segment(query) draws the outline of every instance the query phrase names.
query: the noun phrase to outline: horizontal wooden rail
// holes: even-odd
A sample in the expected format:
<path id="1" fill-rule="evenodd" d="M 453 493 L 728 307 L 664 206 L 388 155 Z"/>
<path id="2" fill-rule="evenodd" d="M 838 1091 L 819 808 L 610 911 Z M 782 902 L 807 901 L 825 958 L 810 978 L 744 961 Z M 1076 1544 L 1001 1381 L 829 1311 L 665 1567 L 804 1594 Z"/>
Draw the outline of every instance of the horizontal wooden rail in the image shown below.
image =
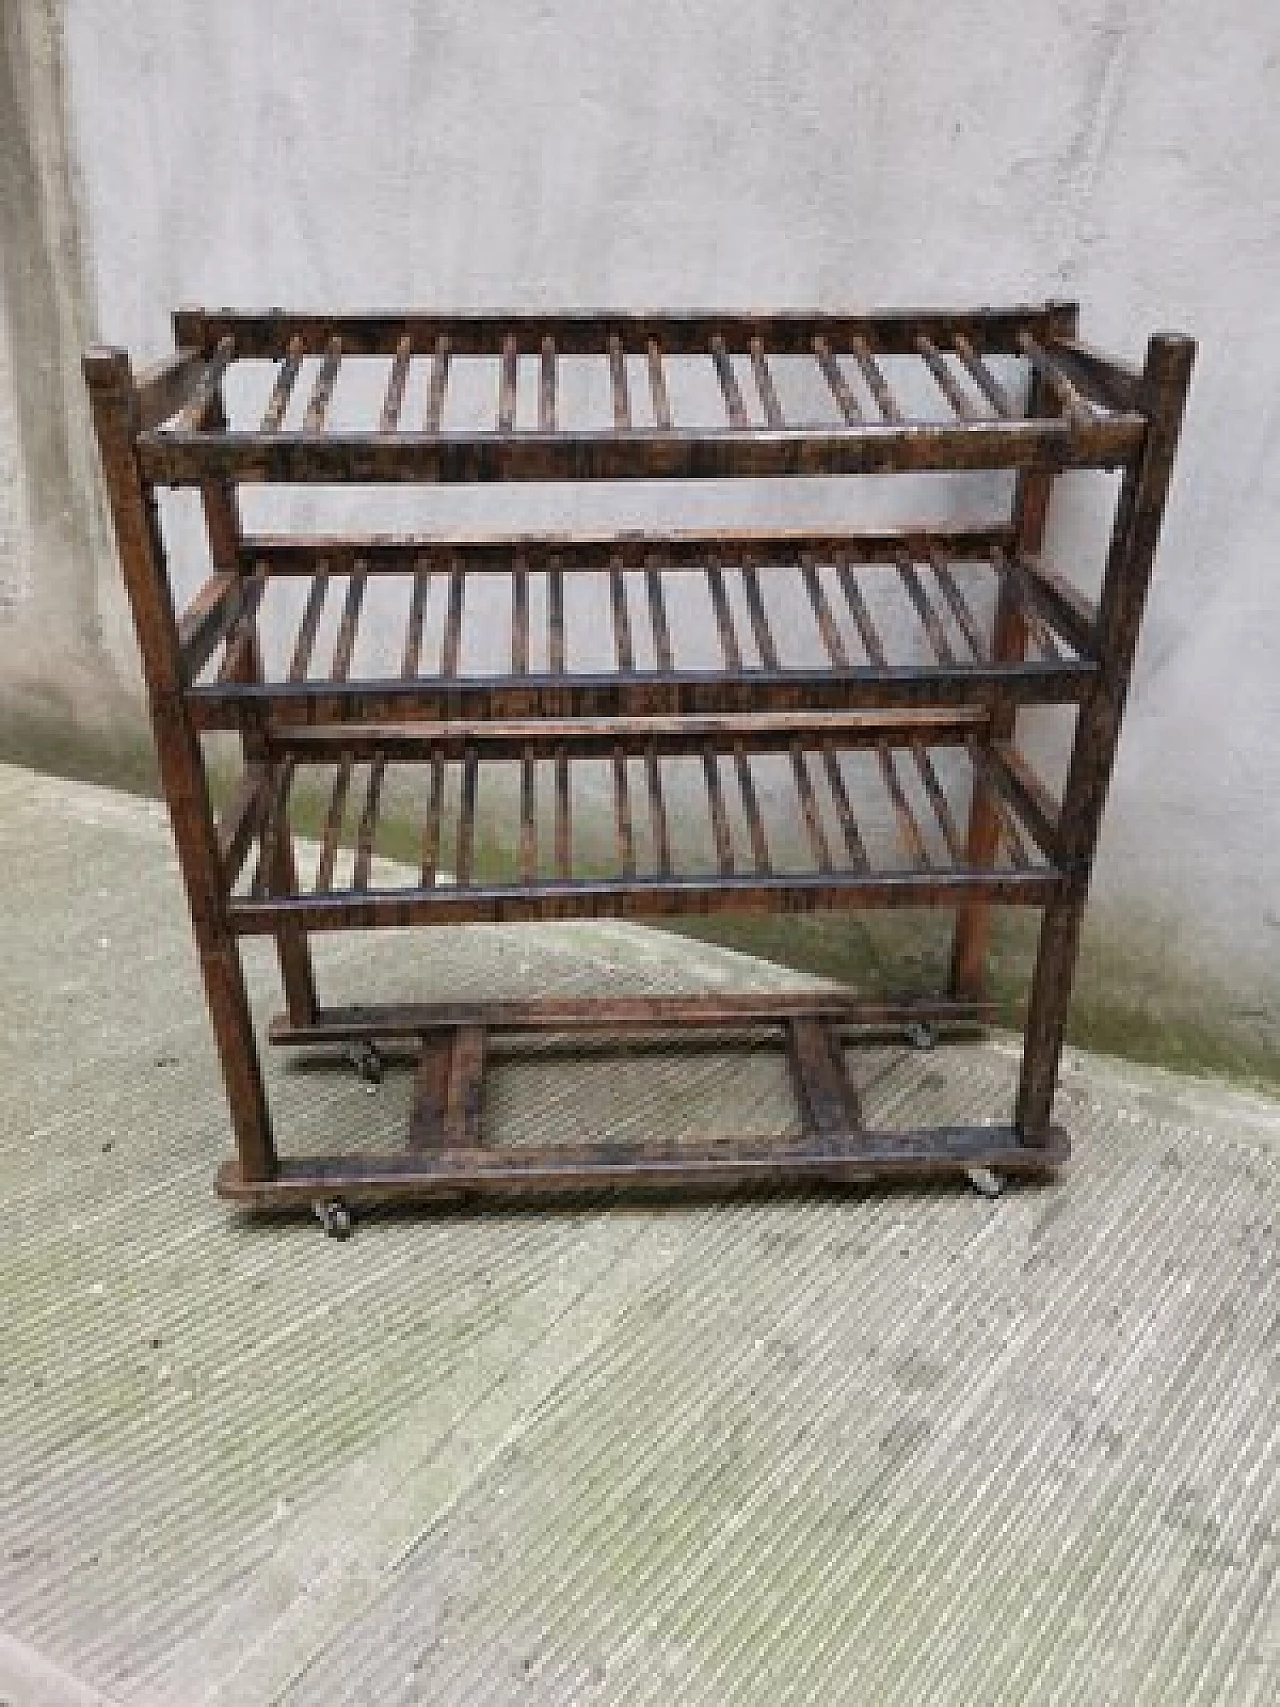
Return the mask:
<path id="1" fill-rule="evenodd" d="M 236 899 L 227 902 L 228 921 L 239 935 L 273 933 L 283 921 L 311 930 L 382 928 L 431 923 L 515 922 L 599 918 L 639 919 L 762 913 L 803 913 L 822 910 L 950 906 L 977 896 L 998 904 L 1043 906 L 1062 895 L 1062 877 L 1055 869 L 862 873 L 837 871 L 769 876 L 716 873 L 695 877 L 631 877 L 612 879 L 547 879 L 531 885 L 474 883 L 466 887 L 438 886 Z"/>
<path id="2" fill-rule="evenodd" d="M 1083 420 L 987 420 L 949 423 L 887 421 L 843 428 L 726 430 L 717 432 L 432 433 L 298 433 L 154 431 L 140 435 L 137 447 L 144 477 L 162 485 L 190 485 L 211 479 L 296 484 L 363 482 L 469 483 L 673 479 L 690 480 L 830 476 L 842 474 L 1033 467 L 1114 467 L 1129 459 L 1141 445 L 1146 421 L 1136 414 Z"/>
<path id="3" fill-rule="evenodd" d="M 838 354 L 852 350 L 860 339 L 882 354 L 912 354 L 920 334 L 947 348 L 959 333 L 988 354 L 1017 354 L 1020 333 L 1049 337 L 1062 314 L 1062 304 L 1037 304 L 974 310 L 914 309 L 853 315 L 806 312 L 759 314 L 712 311 L 655 314 L 604 310 L 544 314 L 500 311 L 424 314 L 378 311 L 325 314 L 190 307 L 178 310 L 173 317 L 176 342 L 211 351 L 224 336 L 233 336 L 240 357 L 281 357 L 296 337 L 305 355 L 322 355 L 333 337 L 340 337 L 344 355 L 394 355 L 406 337 L 413 355 L 435 354 L 442 338 L 451 355 L 501 355 L 508 338 L 520 354 L 540 356 L 548 338 L 559 356 L 609 353 L 611 339 L 617 339 L 624 353 L 649 356 L 651 342 L 665 355 L 706 354 L 715 338 L 731 353 L 749 354 L 756 339 L 767 354 L 811 354 L 816 336 Z"/>
<path id="4" fill-rule="evenodd" d="M 998 707 L 1037 703 L 1076 703 L 1086 696 L 1098 667 L 1090 661 L 1026 662 L 999 666 L 972 664 L 949 667 L 875 667 L 843 669 L 758 669 L 731 675 L 691 671 L 525 675 L 335 682 L 219 682 L 190 688 L 187 701 L 194 726 L 201 729 L 238 728 L 246 715 L 268 715 L 276 725 L 363 721 L 430 721 L 493 718 L 734 715 L 771 710 L 837 711 L 883 707 L 890 710 L 941 705 Z"/>
<path id="5" fill-rule="evenodd" d="M 352 534 L 344 536 L 248 535 L 241 546 L 243 557 L 277 575 L 313 575 L 322 561 L 331 574 L 350 574 L 358 563 L 371 573 L 405 573 L 415 570 L 509 573 L 521 560 L 529 571 L 544 571 L 555 557 L 566 571 L 617 567 L 634 570 L 656 565 L 664 570 L 704 569 L 712 558 L 724 564 L 791 567 L 805 554 L 821 562 L 842 560 L 871 564 L 893 564 L 904 552 L 916 560 L 936 551 L 952 561 L 987 561 L 993 549 L 1012 548 L 1013 534 L 1009 525 L 942 530 L 908 529 L 861 533 L 796 529 L 701 531 L 632 530 L 594 534 L 524 534 L 467 536 Z"/>

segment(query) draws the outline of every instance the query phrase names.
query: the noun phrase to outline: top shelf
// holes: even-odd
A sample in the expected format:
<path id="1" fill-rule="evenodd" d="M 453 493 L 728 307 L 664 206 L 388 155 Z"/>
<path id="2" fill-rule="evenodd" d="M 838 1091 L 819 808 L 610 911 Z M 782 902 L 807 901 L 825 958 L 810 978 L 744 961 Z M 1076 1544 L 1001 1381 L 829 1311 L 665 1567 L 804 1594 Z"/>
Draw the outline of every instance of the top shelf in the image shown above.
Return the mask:
<path id="1" fill-rule="evenodd" d="M 1077 341 L 1072 308 L 1050 305 L 956 312 L 924 310 L 854 316 L 809 314 L 306 314 L 185 309 L 173 316 L 178 353 L 137 377 L 135 423 L 143 475 L 160 484 L 193 484 L 209 478 L 292 483 L 701 479 L 1047 466 L 1112 467 L 1130 461 L 1144 441 L 1144 374 Z"/>

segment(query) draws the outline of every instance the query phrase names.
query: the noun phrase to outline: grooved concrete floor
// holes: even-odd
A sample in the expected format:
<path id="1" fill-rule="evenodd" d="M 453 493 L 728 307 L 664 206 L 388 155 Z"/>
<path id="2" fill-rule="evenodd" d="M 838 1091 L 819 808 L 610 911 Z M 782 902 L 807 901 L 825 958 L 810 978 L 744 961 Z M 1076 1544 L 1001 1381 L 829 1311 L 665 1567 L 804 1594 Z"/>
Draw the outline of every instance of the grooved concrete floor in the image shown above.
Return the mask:
<path id="1" fill-rule="evenodd" d="M 1074 1057 L 1061 1103 L 1077 1152 L 1062 1183 L 987 1202 L 960 1190 L 866 1192 L 701 1206 L 370 1219 L 343 1245 L 305 1224 L 245 1222 L 211 1197 L 228 1130 L 168 835 L 157 806 L 0 768 L 0 854 L 4 867 L 0 1313 L 0 1699 L 18 1704 L 443 1702 L 754 1703 L 1272 1702 L 1280 1691 L 1280 1297 L 1275 1229 L 1280 1110 L 1260 1099 Z M 322 941 L 319 973 L 332 996 L 771 983 L 791 974 L 632 928 L 598 927 Z M 793 1117 L 779 1058 L 763 1048 L 744 1054 L 502 1062 L 486 1113 L 506 1136 L 779 1127 Z M 920 1057 L 890 1047 L 859 1052 L 871 1113 L 978 1116 L 1004 1108 L 1016 1058 L 999 1040 Z M 270 1079 L 293 1139 L 395 1141 L 408 1104 L 407 1070 L 370 1096 L 347 1070 L 293 1068 L 273 1056 Z M 264 1015 L 275 997 L 266 955 L 253 962 Z"/>

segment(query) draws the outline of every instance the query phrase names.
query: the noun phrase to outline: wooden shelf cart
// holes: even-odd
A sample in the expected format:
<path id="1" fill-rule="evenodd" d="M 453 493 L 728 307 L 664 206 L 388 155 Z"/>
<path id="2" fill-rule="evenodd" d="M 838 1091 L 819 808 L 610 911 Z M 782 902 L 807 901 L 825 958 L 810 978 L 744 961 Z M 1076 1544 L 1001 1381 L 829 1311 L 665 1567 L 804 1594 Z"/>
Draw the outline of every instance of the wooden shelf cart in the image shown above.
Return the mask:
<path id="1" fill-rule="evenodd" d="M 174 317 L 176 353 L 137 375 L 123 350 L 92 349 L 84 363 L 123 572 L 139 639 L 158 752 L 234 1126 L 237 1156 L 220 1171 L 219 1191 L 251 1206 L 505 1193 L 585 1186 L 858 1180 L 889 1174 L 1052 1171 L 1069 1149 L 1051 1111 L 1082 914 L 1195 348 L 1188 338 L 1154 336 L 1138 369 L 1080 342 L 1072 304 L 993 310 L 826 315 L 308 314 L 181 310 Z M 328 1008 L 317 1001 L 307 938 L 314 931 L 441 923 L 901 907 L 945 907 L 955 914 L 950 986 L 927 995 L 690 996 Z M 248 484 L 691 481 L 1015 470 L 1012 504 L 987 524 L 819 531 L 789 529 L 454 535 L 246 533 L 237 489 Z M 483 1142 L 481 1088 L 488 1040 L 499 1033 L 723 1031 L 772 1027 L 788 1051 L 803 1127 L 798 1137 L 504 1149 Z M 1016 1106 L 1008 1123 L 913 1131 L 867 1131 L 840 1039 L 853 1028 L 974 1026 L 989 1016 L 983 969 L 991 905 L 1031 906 L 1042 915 Z M 286 999 L 271 1040 L 291 1045 L 417 1039 L 421 1050 L 406 1148 L 390 1155 L 278 1156 L 242 974 L 239 938 L 274 936 Z M 1122 471 L 1098 600 L 1044 560 L 1044 523 L 1054 475 L 1064 468 Z M 164 486 L 199 490 L 211 571 L 187 609 L 175 609 L 156 494 Z M 1065 786 L 1052 793 L 1017 748 L 1018 713 L 1034 703 L 1069 707 L 1076 722 Z M 420 866 L 411 883 L 390 885 L 372 855 L 393 771 L 420 805 Z M 573 806 L 582 766 L 606 778 L 614 816 L 613 858 L 579 858 Z M 302 879 L 291 828 L 291 795 L 310 771 L 324 777 L 330 800 L 316 870 Z M 244 774 L 220 818 L 211 806 L 202 741 L 212 731 L 238 732 Z M 400 616 L 395 658 L 354 667 L 373 588 Z M 379 402 L 352 430 L 338 421 L 334 386 L 351 370 L 376 373 Z M 297 633 L 285 657 L 272 660 L 260 637 L 266 600 L 293 597 Z M 709 852 L 688 857 L 688 800 L 698 787 Z M 486 420 L 453 401 L 480 374 L 492 385 Z M 704 600 L 705 623 L 671 620 L 672 594 Z M 594 387 L 605 417 L 582 421 L 568 404 Z M 258 374 L 261 385 L 241 424 L 228 405 Z M 510 857 L 497 876 L 485 854 L 496 846 Z"/>

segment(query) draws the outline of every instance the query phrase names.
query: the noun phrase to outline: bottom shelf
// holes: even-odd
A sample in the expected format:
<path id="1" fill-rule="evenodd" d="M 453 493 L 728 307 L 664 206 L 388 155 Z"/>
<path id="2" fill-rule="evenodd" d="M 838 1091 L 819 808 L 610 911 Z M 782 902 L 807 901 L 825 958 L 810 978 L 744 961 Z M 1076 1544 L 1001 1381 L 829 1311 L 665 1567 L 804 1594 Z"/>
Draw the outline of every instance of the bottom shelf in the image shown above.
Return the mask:
<path id="1" fill-rule="evenodd" d="M 961 1176 L 983 1168 L 1001 1175 L 1048 1176 L 1068 1157 L 1068 1137 L 1054 1126 L 1030 1143 L 1011 1125 L 946 1124 L 931 1129 L 875 1130 L 865 1127 L 859 1088 L 846 1066 L 843 1037 L 849 1030 L 900 1027 L 916 1046 L 929 1047 L 936 1027 L 969 1030 L 986 1015 L 983 1005 L 932 997 L 871 1001 L 838 991 L 728 997 L 722 995 L 336 1009 L 322 1010 L 308 1026 L 276 1021 L 272 1041 L 321 1045 L 356 1041 L 372 1076 L 381 1076 L 374 1041 L 416 1037 L 420 1046 L 405 1150 L 401 1152 L 282 1158 L 269 1179 L 247 1178 L 239 1162 L 226 1163 L 216 1182 L 221 1196 L 251 1207 L 287 1210 L 341 1204 L 535 1198 L 566 1192 L 712 1192 L 755 1186 L 848 1185 L 883 1179 Z M 483 1084 L 492 1037 L 571 1034 L 576 1046 L 617 1047 L 640 1032 L 744 1035 L 772 1031 L 786 1052 L 800 1132 L 674 1141 L 660 1135 L 638 1142 L 613 1139 L 534 1146 L 486 1144 L 483 1132 Z"/>

